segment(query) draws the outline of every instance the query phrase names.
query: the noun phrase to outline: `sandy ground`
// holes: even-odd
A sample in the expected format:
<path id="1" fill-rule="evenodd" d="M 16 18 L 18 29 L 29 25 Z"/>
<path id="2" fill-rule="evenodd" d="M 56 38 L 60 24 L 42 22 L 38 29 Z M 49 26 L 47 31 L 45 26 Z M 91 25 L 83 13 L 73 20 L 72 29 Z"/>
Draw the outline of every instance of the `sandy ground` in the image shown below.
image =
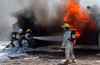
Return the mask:
<path id="1" fill-rule="evenodd" d="M 12 58 L 11 60 L 3 62 L 0 62 L 0 65 L 64 65 L 65 59 L 64 61 L 65 57 L 64 52 L 62 52 L 60 53 L 54 54 L 50 53 L 52 54 L 48 53 L 44 54 L 40 53 L 33 53 L 27 56 L 23 57 L 16 58 Z M 77 63 L 73 63 L 70 61 L 69 65 L 100 65 L 100 50 L 75 50 L 76 62 Z"/>

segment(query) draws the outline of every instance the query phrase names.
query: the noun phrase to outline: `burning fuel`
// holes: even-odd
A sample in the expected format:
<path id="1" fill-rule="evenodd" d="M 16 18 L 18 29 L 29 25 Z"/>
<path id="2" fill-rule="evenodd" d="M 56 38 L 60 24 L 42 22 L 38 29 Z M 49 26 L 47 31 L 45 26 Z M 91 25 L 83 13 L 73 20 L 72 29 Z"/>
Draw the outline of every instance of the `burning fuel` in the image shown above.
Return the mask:
<path id="1" fill-rule="evenodd" d="M 77 35 L 78 38 L 82 33 L 82 30 L 87 27 L 90 28 L 94 29 L 95 27 L 95 23 L 91 18 L 89 13 L 83 10 L 81 6 L 80 6 L 78 1 L 80 0 L 69 0 L 68 4 L 66 4 L 65 8 L 66 14 L 64 18 L 64 21 L 70 24 L 71 28 L 71 29 L 75 29 L 78 30 L 76 35 Z"/>
<path id="2" fill-rule="evenodd" d="M 95 29 L 96 23 L 91 17 L 89 13 L 82 9 L 82 8 L 79 4 L 79 0 L 69 0 L 67 4 L 65 5 L 65 9 L 66 13 L 64 19 L 64 21 L 68 23 L 69 25 L 70 23 L 70 28 L 71 30 L 75 29 L 76 31 L 76 35 L 79 39 L 80 34 L 81 36 L 82 34 L 84 30 L 84 29 L 88 28 L 93 29 Z"/>

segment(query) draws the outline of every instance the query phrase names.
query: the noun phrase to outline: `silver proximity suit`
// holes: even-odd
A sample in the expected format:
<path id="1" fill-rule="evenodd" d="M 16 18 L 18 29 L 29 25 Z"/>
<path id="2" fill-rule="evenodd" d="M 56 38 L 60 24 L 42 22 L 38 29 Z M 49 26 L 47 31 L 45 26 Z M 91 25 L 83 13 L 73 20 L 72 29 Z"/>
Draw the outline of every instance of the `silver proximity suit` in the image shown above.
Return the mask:
<path id="1" fill-rule="evenodd" d="M 18 53 L 20 52 L 17 52 L 20 46 L 19 43 L 19 41 L 17 41 L 21 39 L 21 35 L 17 33 L 15 37 L 17 40 L 14 41 L 14 44 L 15 46 L 12 51 Z"/>
<path id="2" fill-rule="evenodd" d="M 71 32 L 72 31 L 69 30 L 65 31 L 64 35 L 64 39 L 62 45 L 63 46 L 65 46 L 65 52 L 66 60 L 67 60 L 72 56 L 72 59 L 75 59 L 73 52 L 73 48 L 74 42 L 70 41 L 71 36 Z M 73 54 L 73 56 L 71 55 Z"/>
<path id="3" fill-rule="evenodd" d="M 20 38 L 21 40 L 21 35 L 17 33 L 15 38 L 18 40 L 15 41 L 14 42 L 15 47 L 19 47 L 19 42 L 18 41 Z"/>

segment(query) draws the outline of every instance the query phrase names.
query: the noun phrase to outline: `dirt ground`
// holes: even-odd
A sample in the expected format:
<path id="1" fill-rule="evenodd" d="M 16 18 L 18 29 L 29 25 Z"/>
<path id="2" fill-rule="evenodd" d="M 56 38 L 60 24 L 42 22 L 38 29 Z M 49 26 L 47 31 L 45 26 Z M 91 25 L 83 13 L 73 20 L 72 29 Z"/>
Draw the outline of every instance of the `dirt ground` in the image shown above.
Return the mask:
<path id="1" fill-rule="evenodd" d="M 52 53 L 50 54 L 51 53 L 45 54 L 39 53 L 29 54 L 28 56 L 24 57 L 16 58 L 12 58 L 11 60 L 4 62 L 0 62 L 0 65 L 64 65 L 65 60 L 64 62 L 65 57 L 64 52 L 60 53 L 55 54 L 57 53 L 53 54 Z M 75 50 L 76 63 L 72 63 L 70 60 L 70 63 L 67 65 L 100 65 L 100 50 Z"/>

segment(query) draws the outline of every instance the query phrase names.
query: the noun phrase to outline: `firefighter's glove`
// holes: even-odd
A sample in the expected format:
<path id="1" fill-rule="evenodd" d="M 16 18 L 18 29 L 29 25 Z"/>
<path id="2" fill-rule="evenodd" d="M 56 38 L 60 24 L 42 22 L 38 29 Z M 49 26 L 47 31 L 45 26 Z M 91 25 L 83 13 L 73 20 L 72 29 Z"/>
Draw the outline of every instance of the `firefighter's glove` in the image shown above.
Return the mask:
<path id="1" fill-rule="evenodd" d="M 31 38 L 31 35 L 28 35 L 28 38 Z"/>

